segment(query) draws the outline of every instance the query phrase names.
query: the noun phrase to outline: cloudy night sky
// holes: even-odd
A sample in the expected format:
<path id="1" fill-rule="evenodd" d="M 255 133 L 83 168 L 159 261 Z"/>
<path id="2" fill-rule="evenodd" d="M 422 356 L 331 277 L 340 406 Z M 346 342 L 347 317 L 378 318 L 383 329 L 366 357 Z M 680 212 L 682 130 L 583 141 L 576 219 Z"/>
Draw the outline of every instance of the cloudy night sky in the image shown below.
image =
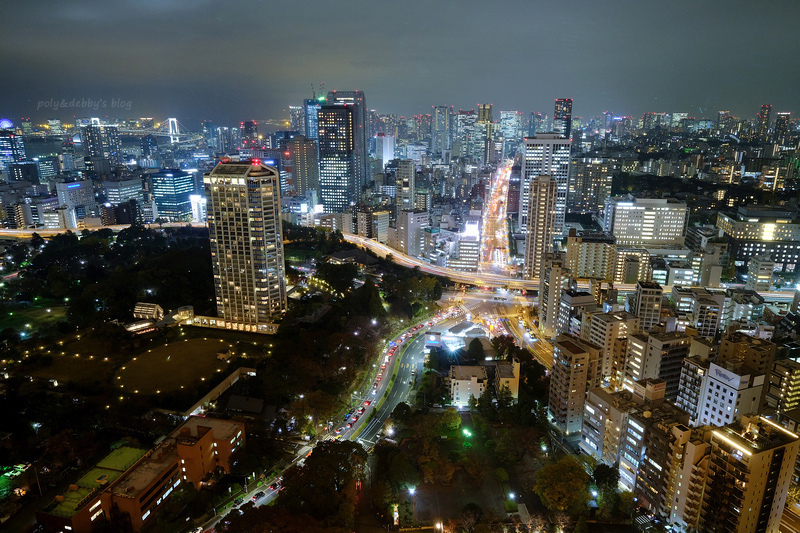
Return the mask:
<path id="1" fill-rule="evenodd" d="M 68 2 L 30 0 L 3 2 L 0 10 L 5 32 L 0 64 L 4 82 L 0 87 L 0 116 L 14 120 L 98 116 L 176 118 L 196 130 L 202 118 L 229 125 L 246 119 L 288 118 L 288 108 L 311 96 L 311 86 L 324 82 L 325 90 L 364 90 L 369 108 L 405 116 L 429 112 L 434 104 L 470 109 L 486 101 L 497 110 L 540 111 L 552 116 L 555 98 L 574 98 L 574 115 L 588 118 L 607 110 L 619 115 L 641 116 L 646 111 L 686 112 L 697 118 L 715 116 L 718 110 L 729 110 L 736 116 L 753 119 L 761 103 L 773 103 L 773 111 L 795 111 L 799 91 L 800 2 L 612 0 L 512 1 L 439 0 L 433 1 L 321 1 L 83 0 Z M 42 102 L 89 99 L 107 102 L 104 110 L 73 108 L 51 111 Z M 111 108 L 114 101 L 130 102 L 130 111 Z"/>

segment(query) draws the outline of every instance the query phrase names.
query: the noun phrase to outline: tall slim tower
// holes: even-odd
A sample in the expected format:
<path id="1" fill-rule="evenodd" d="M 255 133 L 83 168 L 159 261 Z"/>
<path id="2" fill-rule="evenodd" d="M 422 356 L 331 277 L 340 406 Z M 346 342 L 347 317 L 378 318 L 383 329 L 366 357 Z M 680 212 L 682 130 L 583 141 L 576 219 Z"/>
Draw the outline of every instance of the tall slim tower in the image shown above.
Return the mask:
<path id="1" fill-rule="evenodd" d="M 353 138 L 354 173 L 354 190 L 357 194 L 353 201 L 358 202 L 362 190 L 370 175 L 369 166 L 369 158 L 367 152 L 367 140 L 368 130 L 366 117 L 368 112 L 366 105 L 364 93 L 360 91 L 330 91 L 327 96 L 327 104 L 332 105 L 346 106 L 352 108 Z"/>
<path id="2" fill-rule="evenodd" d="M 304 129 L 306 137 L 317 140 L 318 136 L 318 112 L 324 102 L 324 98 L 319 99 L 308 99 L 304 100 Z"/>
<path id="3" fill-rule="evenodd" d="M 520 228 L 523 232 L 527 231 L 529 210 L 528 201 L 531 181 L 541 175 L 548 175 L 555 179 L 557 184 L 556 214 L 554 231 L 556 235 L 561 235 L 563 230 L 568 188 L 571 141 L 556 134 L 540 134 L 532 138 L 525 138 L 524 145 L 520 190 L 519 221 Z"/>
<path id="4" fill-rule="evenodd" d="M 415 176 L 416 166 L 414 160 L 409 159 L 399 160 L 396 175 L 396 200 L 398 211 L 407 210 L 414 210 L 415 202 Z"/>
<path id="5" fill-rule="evenodd" d="M 527 279 L 538 279 L 542 274 L 542 266 L 546 254 L 552 252 L 555 222 L 555 207 L 557 191 L 557 183 L 551 176 L 541 175 L 531 181 L 530 187 L 529 202 L 528 228 L 523 276 Z"/>
<path id="6" fill-rule="evenodd" d="M 441 154 L 450 149 L 451 145 L 450 139 L 451 121 L 451 115 L 449 106 L 435 106 L 433 115 L 431 152 L 434 154 Z"/>
<path id="7" fill-rule="evenodd" d="M 350 206 L 356 199 L 356 163 L 354 151 L 354 128 L 353 119 L 354 111 L 353 106 L 331 105 L 324 105 L 318 110 L 319 158 L 319 183 L 321 200 L 327 213 L 342 213 L 347 212 Z"/>
<path id="8" fill-rule="evenodd" d="M 756 135 L 759 140 L 765 141 L 767 138 L 772 105 L 770 104 L 764 104 L 760 106 L 760 111 L 757 115 L 756 128 Z"/>
<path id="9" fill-rule="evenodd" d="M 279 171 L 254 160 L 247 162 L 220 162 L 204 179 L 218 316 L 225 321 L 225 328 L 256 332 L 271 332 L 272 318 L 286 311 L 286 293 L 280 210 Z"/>
<path id="10" fill-rule="evenodd" d="M 295 190 L 298 195 L 303 196 L 310 190 L 318 190 L 319 186 L 319 166 L 317 150 L 317 144 L 314 140 L 302 135 L 295 135 L 289 142 L 287 146 L 291 157 L 294 163 L 293 172 Z"/>
<path id="11" fill-rule="evenodd" d="M 573 99 L 557 99 L 555 102 L 555 108 L 553 122 L 553 132 L 570 139 L 572 128 L 572 109 Z"/>
<path id="12" fill-rule="evenodd" d="M 780 112 L 776 114 L 776 119 L 774 129 L 774 142 L 781 144 L 786 144 L 789 130 L 789 126 L 791 119 L 791 112 Z"/>

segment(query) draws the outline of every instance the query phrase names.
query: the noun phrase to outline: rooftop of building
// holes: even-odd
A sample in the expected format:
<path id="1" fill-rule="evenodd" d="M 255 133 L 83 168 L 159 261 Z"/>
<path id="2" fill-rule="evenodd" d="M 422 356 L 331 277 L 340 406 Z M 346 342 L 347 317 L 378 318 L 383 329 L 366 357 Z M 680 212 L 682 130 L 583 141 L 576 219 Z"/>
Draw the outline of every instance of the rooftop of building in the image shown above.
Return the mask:
<path id="1" fill-rule="evenodd" d="M 798 436 L 775 423 L 760 416 L 743 417 L 741 423 L 727 426 L 714 430 L 715 435 L 719 436 L 748 455 L 766 451 L 787 445 L 798 440 Z"/>
<path id="2" fill-rule="evenodd" d="M 496 364 L 496 377 L 499 379 L 513 379 L 517 377 L 514 372 L 514 366 L 511 362 L 501 361 Z"/>
<path id="3" fill-rule="evenodd" d="M 742 332 L 734 332 L 727 338 L 721 341 L 724 342 L 748 345 L 748 349 L 772 349 L 778 346 L 774 343 L 765 339 L 754 337 Z"/>
<path id="4" fill-rule="evenodd" d="M 92 500 L 88 497 L 120 478 L 123 474 L 127 470 L 146 454 L 148 450 L 124 446 L 112 451 L 91 468 L 64 492 L 60 495 L 64 500 L 55 499 L 50 502 L 42 509 L 45 513 L 68 518 L 73 516 Z"/>
<path id="5" fill-rule="evenodd" d="M 656 282 L 650 281 L 644 281 L 640 280 L 637 285 L 642 288 L 645 289 L 661 290 L 662 286 Z"/>
<path id="6" fill-rule="evenodd" d="M 184 423 L 173 431 L 169 436 L 171 438 L 192 438 L 196 439 L 203 435 L 206 429 L 213 431 L 215 439 L 229 441 L 239 433 L 244 431 L 244 424 L 240 422 L 209 417 L 191 416 Z"/>
<path id="7" fill-rule="evenodd" d="M 563 350 L 565 350 L 573 354 L 584 353 L 591 349 L 597 350 L 601 350 L 601 348 L 592 343 L 574 336 L 560 335 L 552 341 L 553 346 L 558 345 Z"/>
<path id="8" fill-rule="evenodd" d="M 218 176 L 239 176 L 243 177 L 247 176 L 254 177 L 277 176 L 277 170 L 264 164 L 258 159 L 243 161 L 220 161 L 211 172 L 205 175 L 205 177 Z"/>
<path id="9" fill-rule="evenodd" d="M 626 311 L 616 311 L 618 312 L 604 313 L 596 313 L 592 315 L 592 320 L 597 320 L 603 322 L 610 323 L 627 321 L 637 319 L 636 316 Z"/>
<path id="10" fill-rule="evenodd" d="M 179 458 L 174 441 L 164 441 L 153 450 L 133 468 L 120 477 L 115 485 L 110 489 L 113 494 L 119 497 L 136 498 L 156 480 L 161 477 L 171 464 L 176 463 Z"/>
<path id="11" fill-rule="evenodd" d="M 450 380 L 471 380 L 472 378 L 487 379 L 486 367 L 482 366 L 472 366 L 454 365 L 450 367 Z"/>
<path id="12" fill-rule="evenodd" d="M 736 211 L 730 210 L 720 212 L 720 215 L 741 222 L 766 223 L 782 223 L 786 224 L 793 223 L 799 223 L 800 221 L 796 220 L 796 216 L 795 212 L 780 207 L 760 206 L 741 206 Z"/>

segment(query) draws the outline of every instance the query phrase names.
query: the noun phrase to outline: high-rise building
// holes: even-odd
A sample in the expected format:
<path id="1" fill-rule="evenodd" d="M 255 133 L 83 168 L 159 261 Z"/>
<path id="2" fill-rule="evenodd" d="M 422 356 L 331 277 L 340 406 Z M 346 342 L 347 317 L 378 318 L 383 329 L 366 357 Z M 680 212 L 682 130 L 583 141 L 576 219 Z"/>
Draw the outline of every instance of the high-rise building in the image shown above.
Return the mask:
<path id="1" fill-rule="evenodd" d="M 686 203 L 668 199 L 636 198 L 629 196 L 608 198 L 605 205 L 603 223 L 603 230 L 614 234 L 617 244 L 636 246 L 648 244 L 683 244 L 685 237 L 689 213 L 688 207 Z"/>
<path id="2" fill-rule="evenodd" d="M 781 145 L 785 145 L 788 144 L 788 139 L 789 127 L 791 119 L 791 112 L 777 112 L 774 128 L 774 138 L 775 142 Z"/>
<path id="3" fill-rule="evenodd" d="M 570 228 L 566 246 L 566 258 L 568 267 L 576 278 L 613 279 L 614 273 L 615 240 L 613 236 L 606 233 L 586 230 L 578 232 L 575 228 Z M 636 277 L 637 281 L 641 278 Z"/>
<path id="4" fill-rule="evenodd" d="M 545 255 L 540 276 L 538 300 L 539 318 L 539 328 L 546 337 L 553 337 L 557 332 L 558 319 L 561 294 L 562 290 L 567 288 L 570 278 L 570 271 L 566 268 L 564 254 L 552 253 Z"/>
<path id="5" fill-rule="evenodd" d="M 324 96 L 317 99 L 308 99 L 304 100 L 303 109 L 304 107 L 304 129 L 306 137 L 316 140 L 318 139 L 318 113 L 321 107 L 325 102 Z"/>
<path id="6" fill-rule="evenodd" d="M 394 136 L 383 134 L 385 133 L 378 133 L 375 138 L 376 151 L 375 152 L 375 157 L 381 161 L 380 166 L 382 172 L 384 170 L 391 160 L 395 159 L 395 140 Z"/>
<path id="7" fill-rule="evenodd" d="M 568 209 L 573 212 L 585 213 L 590 212 L 602 212 L 605 206 L 606 200 L 610 197 L 614 166 L 610 161 L 600 158 L 584 158 L 572 160 L 567 203 Z"/>
<path id="8" fill-rule="evenodd" d="M 522 113 L 515 111 L 500 111 L 500 130 L 503 136 L 504 148 L 504 156 L 509 158 L 514 156 L 521 143 L 523 137 L 522 126 Z"/>
<path id="9" fill-rule="evenodd" d="M 572 127 L 572 111 L 573 99 L 557 99 L 555 102 L 555 108 L 553 120 L 553 132 L 564 137 L 569 138 L 571 137 Z"/>
<path id="10" fill-rule="evenodd" d="M 258 130 L 256 121 L 252 120 L 240 123 L 241 139 L 243 147 L 254 147 L 259 146 Z"/>
<path id="11" fill-rule="evenodd" d="M 218 315 L 225 323 L 225 328 L 257 332 L 274 332 L 272 319 L 286 310 L 286 295 L 278 171 L 257 161 L 247 162 L 221 162 L 209 173 L 204 176 L 205 191 Z"/>
<path id="12" fill-rule="evenodd" d="M 800 443 L 798 436 L 762 417 L 753 417 L 744 420 L 740 427 L 731 426 L 713 430 L 711 434 L 711 446 L 698 531 L 763 532 L 778 531 Z"/>
<path id="13" fill-rule="evenodd" d="M 141 178 L 133 178 L 124 180 L 108 180 L 103 182 L 103 187 L 105 191 L 106 203 L 115 206 L 133 199 L 140 203 L 143 199 L 143 184 Z"/>
<path id="14" fill-rule="evenodd" d="M 14 181 L 27 182 L 33 184 L 39 184 L 40 182 L 38 167 L 37 163 L 32 161 L 23 161 L 19 162 L 13 162 L 8 164 L 8 181 Z"/>
<path id="15" fill-rule="evenodd" d="M 317 191 L 319 188 L 319 172 L 318 149 L 316 141 L 303 135 L 295 135 L 287 145 L 293 164 L 293 182 L 296 194 L 300 196 L 305 196 L 308 191 Z"/>
<path id="16" fill-rule="evenodd" d="M 8 169 L 10 164 L 27 160 L 23 137 L 18 135 L 11 130 L 0 130 L 0 171 Z"/>
<path id="17" fill-rule="evenodd" d="M 122 156 L 121 145 L 117 126 L 96 124 L 92 124 L 84 127 L 81 132 L 83 143 L 87 151 L 88 156 L 108 159 L 112 166 L 121 164 L 122 160 Z"/>
<path id="18" fill-rule="evenodd" d="M 597 310 L 597 302 L 594 295 L 590 292 L 572 288 L 561 291 L 557 322 L 557 332 L 560 334 L 568 333 L 581 336 L 581 328 L 584 318 Z"/>
<path id="19" fill-rule="evenodd" d="M 561 335 L 553 340 L 553 364 L 550 381 L 548 410 L 555 420 L 554 424 L 567 435 L 580 433 L 583 421 L 584 404 L 587 391 L 598 387 L 600 383 L 600 356 L 601 348 L 572 335 Z"/>
<path id="20" fill-rule="evenodd" d="M 557 185 L 556 208 L 554 235 L 562 235 L 565 217 L 569 175 L 570 151 L 571 141 L 554 134 L 541 134 L 533 138 L 525 138 L 521 174 L 519 216 L 519 224 L 522 231 L 527 232 L 528 222 L 530 182 L 540 175 L 548 175 L 555 179 Z"/>
<path id="21" fill-rule="evenodd" d="M 328 105 L 347 106 L 352 109 L 352 122 L 353 132 L 352 137 L 354 165 L 354 190 L 359 197 L 363 187 L 370 177 L 369 170 L 369 160 L 367 150 L 368 131 L 366 118 L 368 110 L 366 106 L 365 97 L 363 91 L 329 91 L 327 97 Z"/>
<path id="22" fill-rule="evenodd" d="M 785 412 L 800 408 L 800 360 L 797 358 L 787 358 L 774 361 L 771 373 L 769 379 L 768 389 L 765 400 L 765 405 L 781 414 Z"/>
<path id="23" fill-rule="evenodd" d="M 663 289 L 657 282 L 638 281 L 632 307 L 631 312 L 641 320 L 640 327 L 643 332 L 649 332 L 655 325 L 660 324 L 662 303 Z"/>
<path id="24" fill-rule="evenodd" d="M 581 337 L 602 348 L 601 367 L 601 373 L 604 379 L 611 379 L 614 369 L 620 367 L 619 363 L 614 361 L 614 340 L 622 338 L 626 338 L 630 335 L 638 333 L 640 329 L 640 318 L 624 311 L 610 313 L 590 313 L 584 319 L 584 324 L 581 328 Z"/>
<path id="25" fill-rule="evenodd" d="M 388 242 L 388 237 L 390 217 L 389 211 L 373 209 L 374 208 L 364 208 L 358 210 L 357 219 L 357 230 L 359 236 L 375 240 L 384 244 Z"/>
<path id="26" fill-rule="evenodd" d="M 396 176 L 396 203 L 398 210 L 414 210 L 415 204 L 415 182 L 416 166 L 414 161 L 410 159 L 398 160 Z"/>
<path id="27" fill-rule="evenodd" d="M 163 169 L 158 172 L 151 174 L 153 196 L 157 207 L 159 218 L 164 218 L 173 221 L 180 221 L 189 220 L 192 213 L 190 197 L 195 191 L 194 176 L 188 172 L 178 169 Z"/>
<path id="28" fill-rule="evenodd" d="M 757 113 L 755 130 L 756 136 L 759 140 L 763 141 L 767 140 L 770 122 L 770 118 L 772 106 L 770 103 L 761 105 L 758 115 Z"/>
<path id="29" fill-rule="evenodd" d="M 429 227 L 429 215 L 427 211 L 417 210 L 400 210 L 397 215 L 396 241 L 398 250 L 413 257 L 418 257 L 422 255 L 423 251 L 423 230 Z"/>
<path id="30" fill-rule="evenodd" d="M 290 118 L 290 130 L 297 132 L 301 135 L 306 135 L 305 128 L 305 110 L 303 106 L 289 106 Z"/>
<path id="31" fill-rule="evenodd" d="M 142 152 L 142 156 L 145 158 L 149 158 L 153 155 L 158 151 L 158 145 L 157 138 L 153 135 L 149 134 L 142 137 L 140 141 Z"/>
<path id="32" fill-rule="evenodd" d="M 775 262 L 775 266 L 784 271 L 793 272 L 800 264 L 800 225 L 795 220 L 795 214 L 792 210 L 780 207 L 758 206 L 742 206 L 735 212 L 718 212 L 716 226 L 723 231 L 728 242 L 731 259 L 739 265 L 756 255 L 770 255 Z"/>
<path id="33" fill-rule="evenodd" d="M 684 359 L 676 403 L 679 407 L 690 414 L 690 424 L 694 426 L 701 425 L 724 426 L 739 420 L 744 415 L 758 414 L 761 409 L 762 392 L 766 388 L 765 375 L 747 367 L 742 360 L 729 360 L 723 359 L 713 362 L 706 360 L 699 356 Z"/>
<path id="34" fill-rule="evenodd" d="M 451 148 L 451 140 L 450 136 L 451 130 L 451 109 L 447 106 L 434 106 L 432 129 L 432 133 L 431 152 L 434 156 L 443 154 Z"/>
<path id="35" fill-rule="evenodd" d="M 683 361 L 688 355 L 690 343 L 690 337 L 680 332 L 660 333 L 650 333 L 628 335 L 628 350 L 626 354 L 623 387 L 628 390 L 632 390 L 636 381 L 646 379 L 657 378 L 666 382 L 665 397 L 673 402 L 677 399 Z"/>
<path id="36" fill-rule="evenodd" d="M 531 180 L 529 196 L 528 232 L 526 236 L 526 243 L 523 276 L 527 279 L 538 279 L 542 273 L 543 262 L 547 254 L 553 251 L 553 245 L 555 229 L 555 219 L 557 188 L 557 182 L 550 176 L 542 175 Z"/>
<path id="37" fill-rule="evenodd" d="M 493 118 L 492 111 L 493 105 L 491 104 L 479 104 L 478 117 L 478 122 L 483 123 L 493 123 Z"/>
<path id="38" fill-rule="evenodd" d="M 340 213 L 347 212 L 357 196 L 359 190 L 356 186 L 355 170 L 354 141 L 353 106 L 325 105 L 318 110 L 319 156 L 319 179 L 321 200 L 326 212 L 331 213 Z"/>
<path id="39" fill-rule="evenodd" d="M 775 263 L 769 255 L 757 255 L 750 258 L 748 262 L 748 276 L 745 284 L 745 288 L 753 291 L 760 292 L 769 291 L 772 284 L 772 280 L 774 271 Z"/>

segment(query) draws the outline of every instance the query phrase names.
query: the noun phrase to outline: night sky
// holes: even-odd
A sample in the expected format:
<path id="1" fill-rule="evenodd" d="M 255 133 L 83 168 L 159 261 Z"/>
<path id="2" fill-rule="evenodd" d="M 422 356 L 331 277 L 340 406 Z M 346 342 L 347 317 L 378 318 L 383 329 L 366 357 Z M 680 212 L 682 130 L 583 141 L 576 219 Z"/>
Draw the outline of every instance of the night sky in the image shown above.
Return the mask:
<path id="1" fill-rule="evenodd" d="M 414 1 L 360 0 L 319 1 L 85 0 L 64 2 L 8 0 L 0 5 L 4 29 L 0 68 L 0 117 L 62 118 L 91 116 L 176 118 L 194 130 L 203 118 L 229 125 L 242 120 L 288 117 L 288 108 L 311 96 L 311 84 L 325 83 L 325 89 L 363 89 L 370 109 L 407 116 L 429 112 L 434 104 L 470 109 L 483 102 L 493 103 L 497 119 L 500 110 L 541 111 L 552 117 L 554 98 L 573 97 L 575 116 L 589 117 L 610 109 L 614 114 L 639 116 L 646 111 L 686 112 L 697 118 L 715 116 L 718 110 L 729 110 L 738 117 L 753 118 L 762 103 L 774 103 L 773 111 L 795 111 L 800 89 L 800 1 L 579 0 L 541 1 L 436 0 Z M 105 103 L 105 108 L 76 107 L 54 111 L 43 106 L 52 101 L 81 104 L 84 99 Z"/>

